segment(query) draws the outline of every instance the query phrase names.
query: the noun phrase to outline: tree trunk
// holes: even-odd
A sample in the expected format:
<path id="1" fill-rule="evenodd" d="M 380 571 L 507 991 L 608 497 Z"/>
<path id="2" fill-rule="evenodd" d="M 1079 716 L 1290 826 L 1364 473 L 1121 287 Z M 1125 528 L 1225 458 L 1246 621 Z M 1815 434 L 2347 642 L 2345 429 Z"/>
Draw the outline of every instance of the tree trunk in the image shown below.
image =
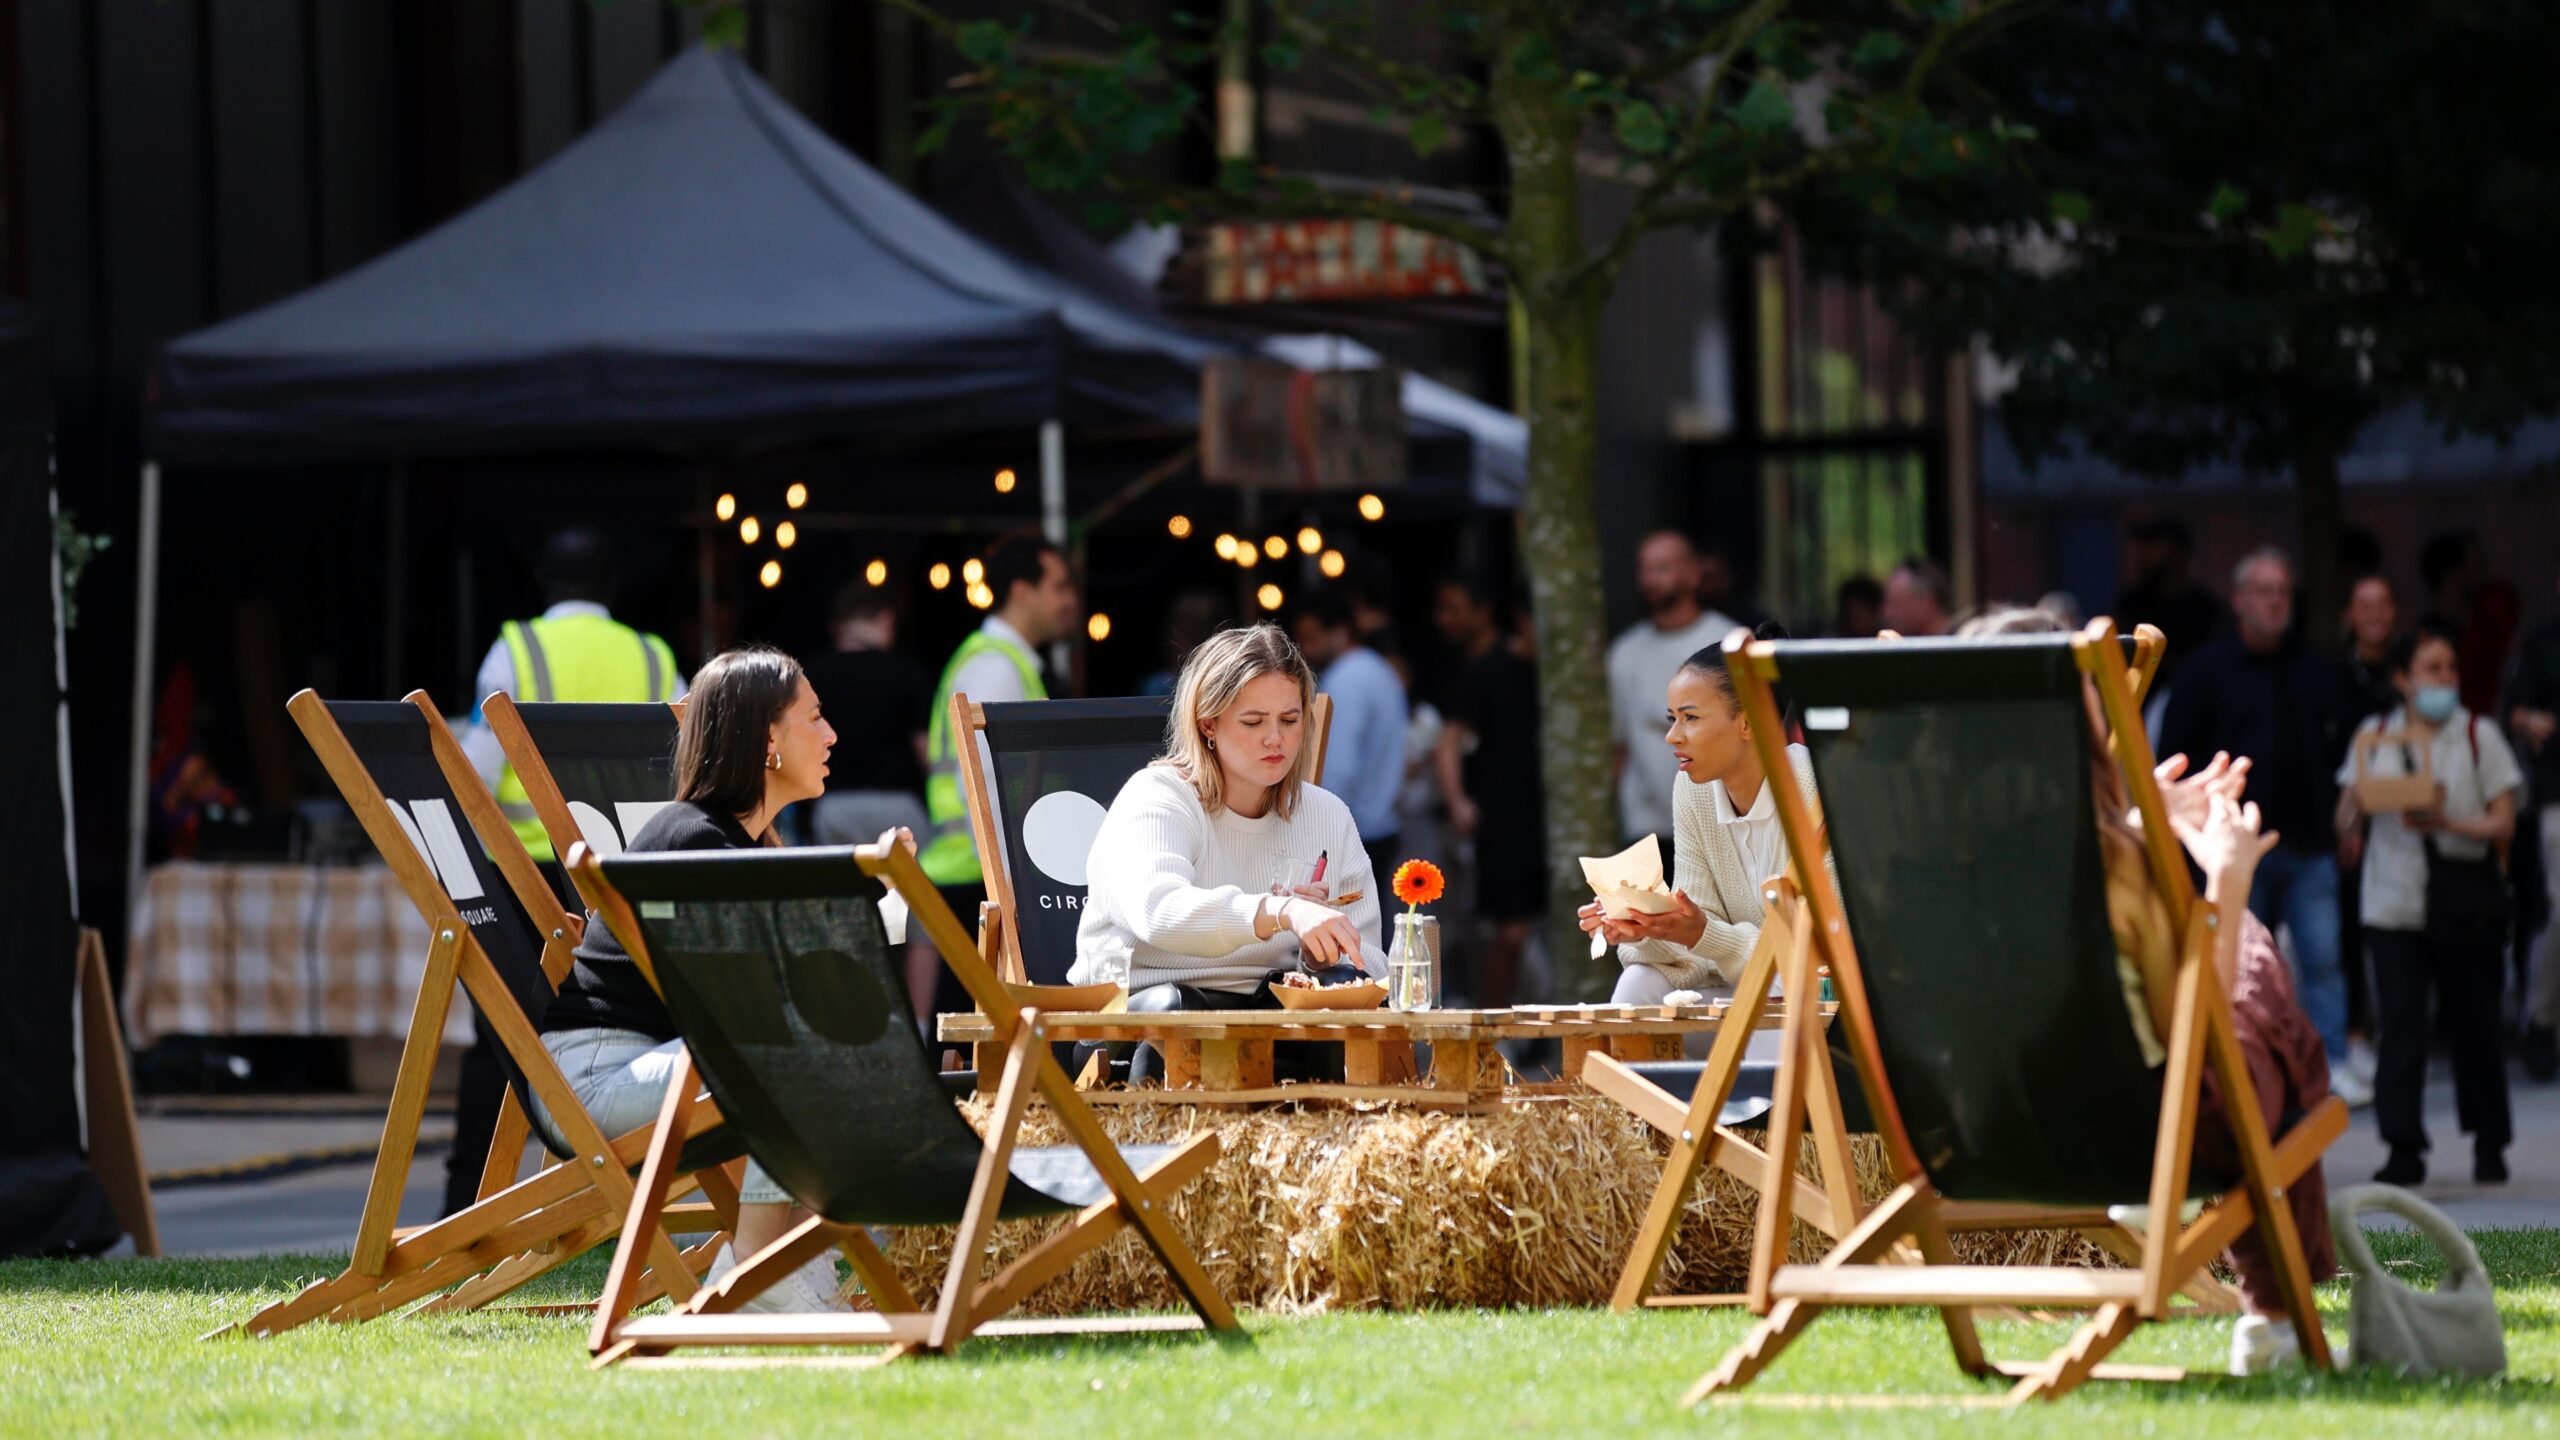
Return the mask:
<path id="1" fill-rule="evenodd" d="M 1494 107 L 1510 164 L 1511 277 L 1525 321 L 1524 412 L 1528 422 L 1527 482 L 1520 534 L 1537 629 L 1546 851 L 1549 873 L 1548 948 L 1563 998 L 1605 998 L 1618 967 L 1611 961 L 1593 963 L 1573 913 L 1591 897 L 1577 859 L 1617 848 L 1610 777 L 1610 714 L 1604 662 L 1606 639 L 1595 489 L 1599 287 L 1558 282 L 1584 255 L 1575 154 L 1580 118 L 1545 87 L 1496 61 Z"/>
<path id="2" fill-rule="evenodd" d="M 2338 650 L 2344 603 L 2343 578 L 2338 574 L 2339 540 L 2344 520 L 2337 444 L 2307 438 L 2296 446 L 2295 473 L 2301 526 L 2303 602 L 2308 610 L 2302 618 L 2305 636 L 2317 647 L 2332 654 Z"/>

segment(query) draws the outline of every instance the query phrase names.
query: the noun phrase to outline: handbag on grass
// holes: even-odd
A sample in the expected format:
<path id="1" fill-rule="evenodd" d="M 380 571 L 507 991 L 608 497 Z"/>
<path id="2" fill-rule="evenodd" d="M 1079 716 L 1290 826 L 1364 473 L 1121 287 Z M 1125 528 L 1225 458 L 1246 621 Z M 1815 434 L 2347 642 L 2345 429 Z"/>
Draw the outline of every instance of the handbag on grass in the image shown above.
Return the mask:
<path id="1" fill-rule="evenodd" d="M 2351 1276 L 2349 1312 L 2349 1364 L 2412 1376 L 2456 1375 L 2483 1378 L 2500 1375 L 2507 1367 L 2502 1325 L 2489 1278 L 2471 1239 L 2440 1210 L 2398 1186 L 2368 1184 L 2349 1187 L 2331 1197 L 2332 1228 Z M 2419 1290 L 2389 1274 L 2373 1254 L 2354 1217 L 2366 1209 L 2386 1210 L 2405 1219 L 2446 1257 L 2446 1273 L 2434 1290 Z"/>

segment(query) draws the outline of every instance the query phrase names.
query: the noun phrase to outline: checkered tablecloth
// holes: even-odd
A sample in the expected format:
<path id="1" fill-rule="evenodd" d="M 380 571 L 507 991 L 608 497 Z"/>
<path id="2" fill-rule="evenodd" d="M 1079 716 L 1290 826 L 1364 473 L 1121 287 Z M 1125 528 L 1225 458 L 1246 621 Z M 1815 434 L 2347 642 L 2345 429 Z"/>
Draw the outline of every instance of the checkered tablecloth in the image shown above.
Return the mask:
<path id="1" fill-rule="evenodd" d="M 427 958 L 429 929 L 387 868 L 176 862 L 150 870 L 138 910 L 125 990 L 126 1033 L 137 1047 L 165 1035 L 266 1034 L 405 1037 Z M 468 1044 L 472 1033 L 467 1002 L 457 996 L 443 1031 L 447 1044 Z"/>

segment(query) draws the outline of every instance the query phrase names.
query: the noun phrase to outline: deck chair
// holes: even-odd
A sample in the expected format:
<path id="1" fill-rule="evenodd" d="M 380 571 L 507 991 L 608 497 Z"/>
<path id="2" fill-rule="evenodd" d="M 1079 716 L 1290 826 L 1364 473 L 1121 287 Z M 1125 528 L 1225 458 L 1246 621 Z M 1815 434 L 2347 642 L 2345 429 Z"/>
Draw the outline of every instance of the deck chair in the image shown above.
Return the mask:
<path id="1" fill-rule="evenodd" d="M 599 1367 L 690 1346 L 883 1346 L 886 1358 L 921 1350 L 947 1353 L 973 1334 L 1010 1331 L 1235 1329 L 1233 1311 L 1167 1216 L 1164 1202 L 1205 1171 L 1220 1151 L 1214 1132 L 1177 1146 L 1114 1146 L 1051 1053 L 1038 1010 L 1019 1007 L 905 848 L 877 847 L 631 855 L 605 861 L 582 847 L 571 854 L 572 873 L 665 999 L 685 1035 L 687 1055 L 756 1158 L 813 1216 L 666 1316 L 634 1318 L 640 1258 L 656 1240 L 662 1196 L 696 1088 L 682 1072 L 668 1095 L 589 1341 Z M 904 897 L 1005 1042 L 1005 1065 L 983 1139 L 959 1113 L 919 1038 L 877 907 L 883 881 Z M 1188 1317 L 1003 1324 L 996 1319 L 1105 1240 L 1134 1225 L 1195 1313 Z M 836 1315 L 740 1315 L 736 1307 L 829 1248 L 852 1261 L 876 1312 Z M 936 1306 L 921 1308 L 865 1228 L 872 1225 L 958 1227 Z M 1073 1212 L 1075 1222 L 985 1280 L 980 1278 L 996 1220 Z M 1034 1150 L 1018 1145 L 1019 1128 L 1035 1091 L 1068 1136 L 1068 1144 Z"/>
<path id="2" fill-rule="evenodd" d="M 2124 649 L 2104 619 L 2082 633 L 1960 641 L 1733 643 L 1728 666 L 1766 764 L 1783 764 L 1771 685 L 1783 677 L 1801 706 L 1826 808 L 1839 885 L 1806 894 L 1815 947 L 1831 967 L 1849 1049 L 1899 1185 L 1816 1266 L 1779 1266 L 1752 1296 L 1762 1322 L 1689 1392 L 1688 1403 L 1748 1384 L 1827 1307 L 1915 1304 L 1938 1308 L 1960 1368 L 2015 1381 L 1997 1404 L 2056 1398 L 2089 1379 L 2182 1379 L 2175 1368 L 2108 1365 L 2105 1358 L 2143 1323 L 2168 1318 L 2177 1290 L 2253 1224 L 2268 1241 L 2306 1357 L 2331 1364 L 2298 1234 L 2281 1196 L 2345 1128 L 2346 1108 L 2333 1097 L 2269 1137 L 2210 954 L 2222 916 L 2195 896 L 2156 783 Z M 2084 677 L 2094 681 L 2129 790 L 2143 817 L 2149 867 L 2182 938 L 2165 1068 L 2145 1066 L 2127 1015 L 2107 913 L 2088 771 Z M 2042 1225 L 2094 1225 L 2110 1205 L 2140 1203 L 2151 1217 L 2133 1270 L 1957 1265 L 1947 1236 L 1962 1222 L 2009 1213 Z M 2095 1310 L 2065 1345 L 2038 1361 L 1987 1360 L 1971 1315 L 1981 1305 Z M 2202 1174 L 2191 1162 L 2204 1066 L 2212 1066 L 2243 1161 L 2238 1175 Z M 1777 788 L 1777 813 L 1793 853 L 1810 853 L 1813 823 L 1793 790 Z M 1772 1187 L 1762 1228 L 1788 1223 L 1792 1191 Z M 1771 1151 L 1792 1145 L 1783 1105 L 1772 1125 Z M 1926 1263 L 1880 1264 L 1907 1242 Z M 2195 1221 L 2176 1223 L 2189 1197 L 2206 1202 Z"/>
<path id="3" fill-rule="evenodd" d="M 1837 1242 L 1864 1219 L 1848 1135 L 1872 1130 L 1852 1063 L 1818 1014 L 1807 1021 L 1808 1043 L 1788 1032 L 1779 1061 L 1763 1065 L 1744 1060 L 1745 1046 L 1766 1013 L 1770 979 L 1780 977 L 1784 994 L 1814 995 L 1819 971 L 1807 917 L 1804 863 L 1819 866 L 1826 836 L 1817 814 L 1811 850 L 1790 852 L 1789 872 L 1765 882 L 1763 928 L 1706 1062 L 1626 1062 L 1602 1055 L 1587 1060 L 1582 1080 L 1671 1138 L 1672 1149 L 1611 1300 L 1614 1309 L 1747 1303 L 1762 1294 L 1788 1251 L 1789 1229 L 1773 1219 L 1771 1155 L 1794 1155 L 1795 1142 L 1758 1149 L 1734 1131 L 1786 1104 L 1794 1133 L 1813 1135 L 1821 1188 L 1786 1166 L 1793 1216 Z M 1711 1164 L 1733 1175 L 1764 1197 L 1745 1291 L 1710 1295 L 1658 1295 L 1659 1274 L 1697 1181 Z M 2146 624 L 2122 642 L 2134 678 L 2136 709 L 2165 649 L 2161 631 Z M 2208 1274 L 2195 1277 L 2180 1292 L 2200 1309 L 2219 1314 L 2237 1308 L 2236 1294 Z M 2071 1227 L 2120 1258 L 2139 1264 L 2139 1239 L 2112 1222 Z M 1998 1210 L 1952 1215 L 1950 1230 L 2017 1229 L 2022 1215 Z M 1918 1260 L 1906 1247 L 1897 1258 Z"/>
<path id="4" fill-rule="evenodd" d="M 646 1127 L 609 1140 L 586 1115 L 533 1028 L 583 927 L 554 897 L 423 691 L 402 702 L 327 702 L 306 689 L 287 708 L 421 916 L 432 938 L 349 1267 L 227 1329 L 268 1336 L 318 1318 L 363 1321 L 444 1291 L 426 1310 L 447 1311 L 482 1306 L 617 1234 L 631 1193 L 629 1173 L 651 1138 Z M 472 1206 L 427 1226 L 399 1230 L 396 1220 L 447 1015 L 458 987 L 468 996 L 507 1073 L 515 1146 L 494 1145 L 486 1174 L 506 1177 Z M 679 1208 L 677 1218 L 727 1230 L 734 1222 L 737 1187 L 721 1166 L 743 1153 L 735 1134 L 716 1126 L 716 1109 L 700 1117 L 678 1170 L 709 1201 Z M 712 1249 L 709 1241 L 686 1254 L 662 1237 L 646 1257 L 647 1287 L 690 1296 Z M 542 1139 L 558 1158 L 521 1183 L 512 1174 L 526 1132 L 524 1096 L 539 1094 L 559 1125 Z"/>
<path id="5" fill-rule="evenodd" d="M 999 936 L 1002 974 L 1012 984 L 1064 985 L 1075 956 L 1076 933 L 1086 892 L 1085 860 L 1108 807 L 1130 777 L 1163 752 L 1170 701 L 1164 697 L 1098 698 L 979 704 L 956 692 L 951 701 L 951 733 L 983 741 L 993 766 L 993 794 L 985 766 L 961 766 L 973 837 L 988 878 L 989 897 L 979 919 L 981 931 Z M 1331 714 L 1330 697 L 1318 694 L 1309 717 L 1310 779 L 1321 782 Z"/>
<path id="6" fill-rule="evenodd" d="M 531 809 L 560 857 L 579 839 L 603 855 L 618 855 L 646 821 L 673 800 L 673 753 L 683 703 L 519 703 L 500 691 L 486 698 L 481 712 L 526 790 Z"/>

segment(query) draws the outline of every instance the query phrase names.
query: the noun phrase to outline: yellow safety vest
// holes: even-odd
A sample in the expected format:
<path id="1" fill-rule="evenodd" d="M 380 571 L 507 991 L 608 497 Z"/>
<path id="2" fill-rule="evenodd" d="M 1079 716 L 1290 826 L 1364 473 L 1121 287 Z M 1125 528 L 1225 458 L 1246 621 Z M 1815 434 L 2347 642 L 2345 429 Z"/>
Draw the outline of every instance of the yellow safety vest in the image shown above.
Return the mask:
<path id="1" fill-rule="evenodd" d="M 982 883 L 984 876 L 969 825 L 966 802 L 958 768 L 961 745 L 951 731 L 949 709 L 957 674 L 968 662 L 983 654 L 1000 653 L 1019 670 L 1027 699 L 1048 699 L 1035 659 L 1025 651 L 982 630 L 971 633 L 954 652 L 940 678 L 932 704 L 928 734 L 928 774 L 925 788 L 930 832 L 920 856 L 921 867 L 935 884 L 948 886 Z M 967 746 L 969 763 L 978 763 L 975 744 Z"/>
<path id="2" fill-rule="evenodd" d="M 514 699 L 526 702 L 640 703 L 675 700 L 677 666 L 668 642 L 602 616 L 575 615 L 503 624 L 502 637 L 512 660 L 515 678 Z M 512 764 L 504 769 L 495 794 L 502 812 L 535 860 L 554 860 L 554 849 Z"/>

